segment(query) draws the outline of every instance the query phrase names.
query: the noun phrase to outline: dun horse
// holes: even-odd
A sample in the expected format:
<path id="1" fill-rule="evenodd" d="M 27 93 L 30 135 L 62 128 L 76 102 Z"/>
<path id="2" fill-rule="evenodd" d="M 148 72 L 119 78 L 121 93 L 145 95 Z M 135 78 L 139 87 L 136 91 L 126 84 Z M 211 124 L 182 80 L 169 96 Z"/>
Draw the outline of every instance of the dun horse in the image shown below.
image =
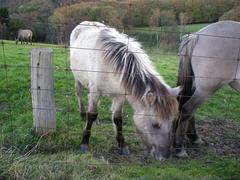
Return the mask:
<path id="1" fill-rule="evenodd" d="M 180 95 L 181 96 L 179 103 L 181 113 L 180 114 L 179 124 L 177 128 L 175 145 L 177 149 L 177 155 L 181 157 L 184 156 L 188 156 L 183 146 L 184 135 L 186 134 L 192 143 L 200 143 L 201 141 L 197 134 L 195 129 L 194 114 L 197 109 L 211 96 L 218 90 L 225 85 L 228 85 L 240 92 L 240 23 L 232 21 L 222 21 L 210 25 L 193 34 L 184 36 L 182 40 L 179 53 L 180 53 L 180 61 L 178 82 L 177 84 L 184 87 Z"/>
<path id="2" fill-rule="evenodd" d="M 124 34 L 119 33 L 117 30 L 108 27 L 101 23 L 84 21 L 80 24 L 72 31 L 70 39 L 70 53 L 71 69 L 75 79 L 76 87 L 80 110 L 82 116 L 86 114 L 87 120 L 81 143 L 80 150 L 84 152 L 88 150 L 89 141 L 92 124 L 97 119 L 97 106 L 100 96 L 109 96 L 112 100 L 112 120 L 115 127 L 117 143 L 121 154 L 125 155 L 129 155 L 129 150 L 123 136 L 122 125 L 123 120 L 122 115 L 122 108 L 126 99 L 132 107 L 134 111 L 133 119 L 136 126 L 137 131 L 142 138 L 147 147 L 150 154 L 157 159 L 161 160 L 169 156 L 170 151 L 172 124 L 175 117 L 178 111 L 178 103 L 176 97 L 180 91 L 180 87 L 172 88 L 166 84 L 163 79 L 153 67 L 146 53 L 142 50 L 140 44 L 133 39 Z M 85 111 L 83 101 L 83 86 L 89 89 L 89 102 L 87 113 Z"/>
<path id="3" fill-rule="evenodd" d="M 16 43 L 17 45 L 19 40 L 21 43 L 21 44 L 25 44 L 23 43 L 26 42 L 26 44 L 30 43 L 32 44 L 32 40 L 33 32 L 31 30 L 27 29 L 22 29 L 18 30 L 16 41 Z"/>

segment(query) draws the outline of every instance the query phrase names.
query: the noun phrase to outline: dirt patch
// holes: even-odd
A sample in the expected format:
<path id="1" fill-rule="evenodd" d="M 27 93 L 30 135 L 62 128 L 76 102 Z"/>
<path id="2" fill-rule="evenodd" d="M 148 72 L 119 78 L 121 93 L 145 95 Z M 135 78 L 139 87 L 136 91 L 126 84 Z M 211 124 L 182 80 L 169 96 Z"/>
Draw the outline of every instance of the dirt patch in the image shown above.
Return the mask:
<path id="1" fill-rule="evenodd" d="M 240 124 L 229 120 L 228 121 L 210 120 L 203 120 L 197 122 L 196 126 L 198 134 L 203 141 L 203 145 L 199 146 L 188 145 L 186 148 L 190 159 L 204 159 L 207 155 L 214 156 L 216 155 L 222 157 L 240 157 Z M 130 149 L 131 153 L 129 156 L 125 157 L 118 154 L 118 149 L 116 148 L 116 144 L 111 147 L 108 151 L 101 151 L 95 149 L 94 156 L 98 158 L 100 157 L 105 159 L 111 163 L 125 163 L 140 162 L 144 164 L 148 164 L 154 161 L 153 158 L 150 157 L 140 139 L 139 140 L 139 144 L 133 148 L 130 144 Z M 131 138 L 137 138 L 137 134 L 133 134 Z M 176 160 L 178 160 L 174 157 L 169 159 Z"/>
<path id="2" fill-rule="evenodd" d="M 193 147 L 188 149 L 188 154 L 189 152 L 190 157 L 197 157 L 205 155 L 209 152 L 210 153 L 215 153 L 219 155 L 228 156 L 240 156 L 240 124 L 229 120 L 222 121 L 216 120 L 203 120 L 205 121 L 201 121 L 197 122 L 196 128 L 199 136 L 201 137 L 204 142 L 200 147 Z"/>

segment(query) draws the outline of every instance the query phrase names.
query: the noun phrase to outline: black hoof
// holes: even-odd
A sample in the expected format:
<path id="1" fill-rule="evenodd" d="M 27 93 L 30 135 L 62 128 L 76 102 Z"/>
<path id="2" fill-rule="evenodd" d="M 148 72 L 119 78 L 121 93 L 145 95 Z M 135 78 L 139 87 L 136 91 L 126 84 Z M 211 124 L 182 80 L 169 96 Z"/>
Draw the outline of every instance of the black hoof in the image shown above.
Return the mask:
<path id="1" fill-rule="evenodd" d="M 84 153 L 88 152 L 88 145 L 83 144 L 81 145 L 80 146 L 80 152 Z"/>
<path id="2" fill-rule="evenodd" d="M 197 134 L 188 134 L 187 139 L 187 141 L 191 144 L 192 144 L 199 139 Z"/>
<path id="3" fill-rule="evenodd" d="M 130 155 L 130 152 L 128 146 L 126 146 L 119 149 L 119 154 L 127 156 L 128 155 Z"/>

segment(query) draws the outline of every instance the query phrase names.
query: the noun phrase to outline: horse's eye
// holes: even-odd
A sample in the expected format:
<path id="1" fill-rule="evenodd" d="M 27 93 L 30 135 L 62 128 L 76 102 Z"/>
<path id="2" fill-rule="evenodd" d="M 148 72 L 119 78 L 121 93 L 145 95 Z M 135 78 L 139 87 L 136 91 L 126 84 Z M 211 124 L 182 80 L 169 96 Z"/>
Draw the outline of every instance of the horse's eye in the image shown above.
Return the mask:
<path id="1" fill-rule="evenodd" d="M 152 127 L 156 129 L 160 129 L 161 127 L 161 125 L 157 123 L 152 123 Z"/>

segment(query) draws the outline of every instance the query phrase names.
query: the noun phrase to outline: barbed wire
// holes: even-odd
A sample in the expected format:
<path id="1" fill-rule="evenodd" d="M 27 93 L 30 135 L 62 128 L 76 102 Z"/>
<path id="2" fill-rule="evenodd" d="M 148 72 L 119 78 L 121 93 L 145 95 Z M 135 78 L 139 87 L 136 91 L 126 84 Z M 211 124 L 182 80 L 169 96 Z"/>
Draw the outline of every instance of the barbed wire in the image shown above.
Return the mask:
<path id="1" fill-rule="evenodd" d="M 13 79 L 9 78 L 8 72 L 12 69 L 16 68 L 17 69 L 24 70 L 32 68 L 45 69 L 50 69 L 47 67 L 32 67 L 24 61 L 24 65 L 12 64 L 7 61 L 7 60 L 11 59 L 7 57 L 4 49 L 6 45 L 12 45 L 12 43 L 1 39 L 2 53 L 3 64 L 1 61 L 0 70 L 5 70 L 6 88 L 0 88 L 0 92 L 4 92 L 7 93 L 7 101 L 10 101 L 11 94 L 17 92 L 17 91 L 30 93 L 33 91 L 50 91 L 57 95 L 59 93 L 65 96 L 67 102 L 65 105 L 69 108 L 49 107 L 32 107 L 29 102 L 28 106 L 20 107 L 24 110 L 28 110 L 29 111 L 35 109 L 46 111 L 51 110 L 55 110 L 58 112 L 62 112 L 67 113 L 65 122 L 71 121 L 69 115 L 72 112 L 77 112 L 76 107 L 71 111 L 69 107 L 72 105 L 70 98 L 76 100 L 76 96 L 72 97 L 69 96 L 75 94 L 75 88 L 73 87 L 69 88 L 69 85 L 64 86 L 60 89 L 50 90 L 52 89 L 26 88 L 12 88 L 7 84 Z M 81 47 L 72 47 L 68 45 L 35 44 L 32 46 L 28 46 L 24 45 L 20 47 L 46 47 L 64 49 L 64 57 L 60 59 L 65 60 L 65 65 L 55 65 L 52 69 L 56 73 L 62 72 L 66 74 L 62 76 L 61 80 L 67 82 L 71 79 L 74 83 L 73 77 L 71 72 L 80 72 L 109 74 L 120 75 L 130 75 L 127 73 L 118 73 L 111 71 L 104 71 L 81 69 L 70 69 L 68 53 L 70 49 L 75 49 L 99 52 L 106 52 L 106 50 Z M 71 127 L 67 128 L 62 128 L 56 131 L 58 131 L 65 134 L 62 136 L 66 139 L 62 142 L 65 142 L 60 145 L 63 149 L 63 151 L 69 148 L 76 149 L 76 146 L 67 141 L 70 135 L 78 136 L 82 133 L 71 132 Z M 238 70 L 240 58 L 240 49 L 239 47 L 238 57 L 234 58 L 228 58 L 214 57 L 195 55 L 191 56 L 198 58 L 199 61 L 215 61 L 219 62 L 228 59 L 228 61 L 237 62 L 237 66 L 236 69 Z M 18 108 L 20 106 L 9 103 L 9 106 L 3 110 L 0 109 L 0 113 L 6 110 L 7 114 L 7 121 L 10 121 L 11 127 L 14 127 L 13 119 L 11 117 L 11 111 L 14 111 L 14 108 Z M 222 111 L 226 111 L 224 119 L 227 119 L 230 112 L 230 104 L 233 98 L 233 93 L 224 96 L 227 97 L 226 104 L 227 108 Z M 128 139 L 140 140 L 136 132 L 129 132 L 129 128 L 128 130 L 119 131 Z M 186 151 L 199 150 L 209 152 L 213 147 L 209 145 L 205 145 L 204 147 L 185 147 Z M 109 135 L 110 132 L 103 131 L 97 131 L 99 132 L 92 131 L 92 136 L 105 136 L 108 138 L 116 137 L 113 134 Z M 188 55 L 182 54 L 159 52 L 153 51 L 150 55 L 169 56 L 186 56 Z M 24 155 L 27 156 L 34 154 L 34 151 L 38 151 L 38 146 L 43 137 L 42 135 L 35 145 Z M 205 36 L 215 38 L 220 38 L 240 40 L 240 37 L 234 37 L 209 35 L 197 33 L 198 36 Z M 133 148 L 134 158 L 141 158 L 143 152 L 146 152 L 145 148 L 141 147 L 144 145 L 139 145 L 137 154 Z M 156 30 L 146 30 L 144 29 L 140 31 L 146 32 L 167 33 L 180 33 L 180 31 Z M 108 157 L 108 153 L 112 155 L 113 154 L 105 151 L 100 152 L 93 148 L 92 153 L 96 156 L 101 156 Z M 52 163 L 64 163 L 66 166 L 70 163 L 77 163 L 67 158 L 70 152 L 66 151 L 66 155 L 64 161 L 56 161 Z M 197 78 L 210 79 L 229 80 L 221 77 L 187 76 L 184 78 Z M 102 96 L 109 96 L 118 95 L 127 96 L 131 94 L 127 93 L 116 93 L 102 92 Z M 11 151 L 14 151 L 14 148 L 17 142 L 14 138 L 14 129 L 11 133 Z M 127 158 L 123 157 L 124 163 L 117 161 L 110 165 L 126 165 Z M 161 135 L 169 134 L 169 133 L 157 132 L 159 133 L 142 132 L 142 134 Z M 133 115 L 155 117 L 156 115 L 136 113 Z M 129 118 L 129 112 L 123 112 L 122 115 L 125 118 Z M 55 23 L 63 27 L 69 25 L 69 23 Z M 98 126 L 108 127 L 106 120 Z M 240 137 L 233 137 L 229 138 L 227 137 L 224 139 L 238 140 Z M 237 76 L 238 71 L 236 71 L 234 80 L 238 81 L 239 80 Z M 44 23 L 53 25 L 53 22 L 40 22 Z M 11 160 L 13 164 L 16 161 L 13 156 Z M 155 63 L 160 63 L 161 59 L 159 57 L 159 61 L 152 61 Z M 131 52 L 136 54 L 141 53 L 145 54 L 145 52 Z M 217 97 L 211 97 L 208 99 L 220 99 Z M 161 77 L 159 73 L 152 76 Z M 98 93 L 100 92 L 88 91 L 88 93 Z M 189 96 L 181 95 L 178 97 L 193 97 Z M 191 115 L 186 113 L 181 113 L 181 115 Z M 114 115 L 114 113 L 108 113 L 108 116 Z M 111 141 L 108 147 L 112 147 L 112 141 Z M 1 141 L 3 138 L 3 134 L 1 131 Z M 183 135 L 190 135 L 193 133 L 186 133 Z M 171 152 L 177 149 L 175 148 L 171 148 Z M 0 145 L 4 148 L 4 143 Z M 171 133 L 173 136 L 177 133 Z M 71 77 L 67 76 L 71 73 Z M 48 164 L 51 162 L 43 162 Z M 231 178 L 236 176 L 228 176 Z M 106 105 L 101 106 L 106 108 Z M 122 159 L 122 156 L 117 157 Z M 31 21 L 36 22 L 41 23 L 38 21 Z M 190 34 L 189 30 L 187 34 Z M 170 61 L 176 61 L 175 59 Z M 61 101 L 60 97 L 58 101 Z M 130 144 L 133 144 L 132 140 Z M 44 149 L 48 151 L 48 148 Z M 95 163 L 89 163 L 93 165 Z M 98 166 L 100 163 L 96 163 Z M 177 75 L 174 77 L 178 78 Z M 65 39 L 66 35 L 64 35 Z M 15 47 L 21 46 L 19 45 Z M 116 145 L 117 150 L 117 142 Z M 128 45 L 129 47 L 129 40 Z"/>
<path id="2" fill-rule="evenodd" d="M 127 73 L 105 72 L 107 71 L 96 71 L 86 70 L 82 69 L 82 70 L 66 68 L 61 69 L 64 70 L 65 72 L 70 71 L 78 71 L 92 73 L 109 73 L 122 75 Z M 225 80 L 224 78 L 212 77 L 208 77 L 190 76 L 186 76 L 188 77 L 201 78 L 216 79 Z M 102 93 L 102 95 L 130 95 L 127 93 L 120 94 L 118 93 Z M 9 68 L 14 67 L 21 68 L 24 66 L 17 66 L 3 64 L 3 68 Z M 87 48 L 87 49 L 88 50 L 99 51 L 103 51 L 105 50 L 97 49 L 93 49 Z M 209 59 L 216 58 L 214 57 L 198 56 L 199 57 L 203 57 Z M 50 110 L 52 109 L 44 108 L 39 108 L 37 109 L 46 110 Z M 64 47 L 66 51 L 66 48 L 74 48 L 73 47 L 65 46 Z M 57 71 L 61 71 L 62 70 L 56 67 Z M 239 58 L 237 59 L 231 61 L 238 61 L 239 63 Z M 40 68 L 48 69 L 48 67 L 40 67 Z M 150 115 L 139 114 L 138 115 L 148 116 Z M 25 68 L 30 68 L 30 66 L 25 66 Z M 34 90 L 40 90 L 38 89 L 31 89 L 31 91 Z M 192 97 L 190 96 L 180 96 L 183 97 Z M 86 49 L 86 48 L 77 48 L 78 49 Z M 45 91 L 48 89 L 42 89 L 41 90 Z M 99 93 L 97 92 L 88 92 L 91 93 Z M 2 40 L 2 45 L 4 45 L 4 43 Z M 34 68 L 39 68 L 39 67 L 31 67 Z M 160 75 L 153 75 L 156 76 L 162 76 Z M 140 52 L 136 52 L 134 53 L 138 53 Z M 34 106 L 33 109 L 35 109 Z M 66 62 L 68 61 L 67 59 Z M 234 79 L 237 80 L 239 79 Z M 53 69 L 52 67 L 51 69 Z M 64 94 L 66 94 L 65 92 Z M 66 52 L 65 53 L 66 55 Z"/>

